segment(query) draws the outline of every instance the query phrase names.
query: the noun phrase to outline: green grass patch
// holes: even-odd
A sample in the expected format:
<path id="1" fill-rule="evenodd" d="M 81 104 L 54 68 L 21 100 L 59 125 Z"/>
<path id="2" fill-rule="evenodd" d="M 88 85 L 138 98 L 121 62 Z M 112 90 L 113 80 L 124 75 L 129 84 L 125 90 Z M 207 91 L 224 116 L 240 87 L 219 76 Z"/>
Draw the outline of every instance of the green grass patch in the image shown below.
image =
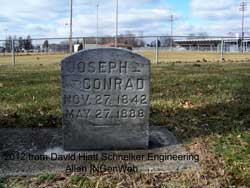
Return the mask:
<path id="1" fill-rule="evenodd" d="M 38 176 L 37 179 L 38 183 L 40 184 L 48 181 L 52 181 L 56 175 L 57 174 L 51 173 L 45 172 L 47 173 L 44 173 Z"/>
<path id="2" fill-rule="evenodd" d="M 250 80 L 250 75 L 247 73 L 250 72 L 250 65 L 244 64 L 223 64 L 225 65 L 211 64 L 203 65 L 200 67 L 195 67 L 189 64 L 185 66 L 185 64 L 173 66 L 166 64 L 163 65 L 153 66 L 151 86 L 151 124 L 167 126 L 182 140 L 211 134 L 229 132 L 240 127 L 245 129 L 249 128 L 250 118 L 250 88 L 248 83 Z"/>
<path id="3" fill-rule="evenodd" d="M 231 133 L 226 134 L 218 137 L 215 142 L 215 150 L 216 154 L 222 157 L 223 157 L 232 176 L 232 182 L 234 185 L 241 186 L 245 186 L 250 187 L 250 131 L 244 131 L 238 130 Z"/>
<path id="4" fill-rule="evenodd" d="M 74 176 L 76 175 L 72 176 L 69 178 L 70 182 L 69 183 L 70 185 L 79 187 L 84 188 L 94 188 L 96 184 L 96 181 L 95 180 L 91 180 L 91 179 L 85 176 Z"/>

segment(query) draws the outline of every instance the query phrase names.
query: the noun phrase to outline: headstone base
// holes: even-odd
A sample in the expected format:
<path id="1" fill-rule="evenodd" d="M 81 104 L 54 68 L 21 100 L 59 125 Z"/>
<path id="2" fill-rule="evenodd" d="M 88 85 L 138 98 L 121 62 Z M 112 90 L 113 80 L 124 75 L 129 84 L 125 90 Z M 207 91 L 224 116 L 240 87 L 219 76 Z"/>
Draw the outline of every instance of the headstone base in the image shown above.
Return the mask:
<path id="1" fill-rule="evenodd" d="M 190 168 L 198 168 L 199 166 L 197 161 L 193 160 L 174 160 L 166 157 L 185 156 L 190 156 L 183 146 L 177 142 L 176 138 L 164 127 L 160 127 L 150 126 L 150 136 L 149 145 L 150 149 L 144 150 L 106 151 L 101 151 L 67 152 L 63 150 L 63 146 L 61 142 L 62 138 L 62 130 L 60 129 L 0 129 L 0 177 L 13 176 L 31 176 L 39 174 L 43 172 L 49 172 L 54 173 L 59 172 L 74 173 L 72 172 L 89 173 L 94 173 L 106 171 L 115 172 L 125 168 L 125 172 L 150 172 L 154 173 L 159 172 L 168 172 L 181 171 Z"/>

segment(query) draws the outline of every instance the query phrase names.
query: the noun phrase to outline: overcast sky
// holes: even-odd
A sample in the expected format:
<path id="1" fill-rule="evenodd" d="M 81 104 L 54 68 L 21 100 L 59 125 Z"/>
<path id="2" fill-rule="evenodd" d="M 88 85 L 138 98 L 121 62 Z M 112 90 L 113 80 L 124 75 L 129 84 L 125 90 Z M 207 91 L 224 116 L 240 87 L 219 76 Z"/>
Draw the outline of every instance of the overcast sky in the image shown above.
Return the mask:
<path id="1" fill-rule="evenodd" d="M 123 33 L 129 31 L 136 33 L 142 32 L 146 35 L 166 35 L 170 33 L 170 24 L 168 20 L 170 14 L 174 14 L 177 19 L 174 24 L 174 35 L 187 35 L 191 33 L 206 32 L 210 35 L 225 35 L 229 32 L 241 32 L 241 14 L 239 11 L 239 0 L 147 0 L 119 0 L 119 33 Z M 67 37 L 69 34 L 69 14 L 70 0 L 0 0 L 0 39 L 4 39 L 7 33 L 9 35 L 26 36 L 29 34 L 33 37 Z M 95 36 L 96 30 L 96 0 L 73 0 L 74 13 L 73 14 L 73 36 Z M 115 31 L 115 0 L 99 0 L 100 7 L 99 12 L 99 25 L 100 35 L 114 35 Z M 249 3 L 246 20 L 246 32 L 250 32 L 250 5 Z"/>

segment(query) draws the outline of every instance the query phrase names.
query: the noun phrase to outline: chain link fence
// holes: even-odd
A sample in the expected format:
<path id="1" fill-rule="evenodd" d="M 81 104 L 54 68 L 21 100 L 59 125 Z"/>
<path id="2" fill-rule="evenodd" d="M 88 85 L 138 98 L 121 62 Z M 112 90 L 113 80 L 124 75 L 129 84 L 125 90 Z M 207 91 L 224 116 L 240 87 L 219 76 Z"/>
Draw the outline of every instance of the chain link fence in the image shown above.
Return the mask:
<path id="1" fill-rule="evenodd" d="M 244 38 L 244 39 L 232 37 L 207 37 L 185 36 L 142 36 L 138 37 L 132 36 L 119 36 L 117 40 L 117 47 L 128 49 L 141 54 L 150 59 L 153 63 L 176 62 L 207 62 L 244 61 L 250 59 L 249 55 L 250 47 L 250 38 Z M 13 39 L 9 38 L 8 40 L 0 40 L 0 64 L 10 64 L 22 63 L 24 58 L 22 58 L 27 56 L 34 57 L 39 60 L 41 56 L 61 56 L 70 54 L 69 38 L 41 38 Z M 115 47 L 115 37 L 74 37 L 72 40 L 72 44 L 73 53 L 80 50 L 105 47 Z"/>

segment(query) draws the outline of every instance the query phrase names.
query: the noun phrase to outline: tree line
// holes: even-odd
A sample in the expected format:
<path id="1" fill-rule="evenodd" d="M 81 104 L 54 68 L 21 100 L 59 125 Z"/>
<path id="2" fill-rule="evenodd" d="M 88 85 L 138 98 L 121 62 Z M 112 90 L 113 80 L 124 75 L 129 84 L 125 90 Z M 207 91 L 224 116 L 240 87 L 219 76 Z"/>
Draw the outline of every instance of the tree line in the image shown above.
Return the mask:
<path id="1" fill-rule="evenodd" d="M 8 36 L 6 40 L 5 41 L 5 51 L 7 52 L 11 52 L 12 48 L 12 40 L 16 41 L 15 42 L 14 45 L 15 43 L 15 49 L 16 51 L 29 50 L 33 49 L 34 47 L 32 43 L 32 40 L 30 35 L 29 35 L 25 38 L 19 37 L 18 40 L 16 36 L 12 37 L 13 36 Z"/>

